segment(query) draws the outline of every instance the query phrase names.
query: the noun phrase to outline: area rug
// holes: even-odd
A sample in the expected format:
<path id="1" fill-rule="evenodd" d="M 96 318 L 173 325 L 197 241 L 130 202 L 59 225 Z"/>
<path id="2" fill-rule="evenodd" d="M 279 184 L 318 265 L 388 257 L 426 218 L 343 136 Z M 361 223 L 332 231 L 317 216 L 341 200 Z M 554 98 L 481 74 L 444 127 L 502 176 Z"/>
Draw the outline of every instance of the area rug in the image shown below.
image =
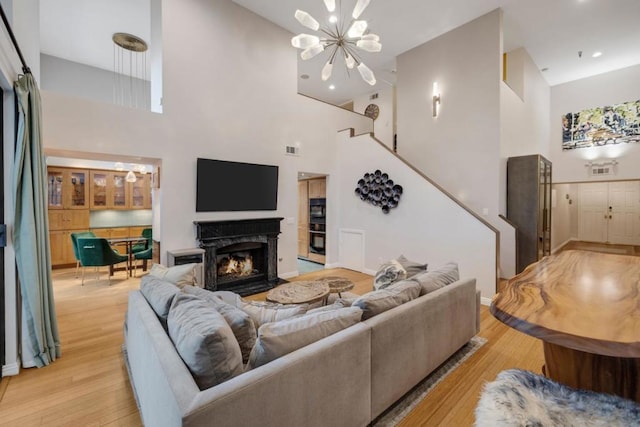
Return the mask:
<path id="1" fill-rule="evenodd" d="M 373 427 L 388 427 L 395 426 L 409 414 L 428 394 L 432 390 L 453 371 L 471 356 L 487 342 L 486 338 L 478 337 L 473 337 L 468 343 L 455 353 L 432 373 L 381 415 L 370 425 Z"/>

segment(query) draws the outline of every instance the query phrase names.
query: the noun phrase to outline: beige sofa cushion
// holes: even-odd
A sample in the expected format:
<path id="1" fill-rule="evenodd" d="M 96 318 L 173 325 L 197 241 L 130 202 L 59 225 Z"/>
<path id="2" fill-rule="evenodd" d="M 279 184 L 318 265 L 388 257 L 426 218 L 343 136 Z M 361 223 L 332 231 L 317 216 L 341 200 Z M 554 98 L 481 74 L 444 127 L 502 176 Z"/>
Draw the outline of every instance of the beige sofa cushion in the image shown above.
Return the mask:
<path id="1" fill-rule="evenodd" d="M 429 271 L 416 275 L 411 279 L 418 281 L 421 286 L 421 296 L 434 291 L 459 280 L 458 264 L 454 262 L 450 262 L 434 270 Z"/>
<path id="2" fill-rule="evenodd" d="M 193 376 L 195 381 L 200 389 L 204 390 L 228 380 L 242 373 L 243 369 L 242 357 L 240 347 L 234 336 L 232 331 L 222 315 L 212 308 L 210 303 L 193 295 L 179 293 L 175 297 L 168 316 L 168 331 L 177 351 Z"/>
<path id="3" fill-rule="evenodd" d="M 418 297 L 420 293 L 420 284 L 410 279 L 397 282 L 384 289 L 373 291 L 363 295 L 354 301 L 352 306 L 361 308 L 363 312 L 362 320 L 365 320 Z"/>
<path id="4" fill-rule="evenodd" d="M 240 347 L 242 355 L 243 363 L 247 362 L 252 348 L 255 344 L 257 333 L 256 327 L 250 315 L 242 310 L 232 305 L 225 302 L 217 295 L 210 291 L 205 290 L 195 286 L 187 285 L 182 290 L 182 292 L 196 296 L 209 302 L 216 311 L 222 315 L 230 327 Z"/>
<path id="5" fill-rule="evenodd" d="M 141 292 L 158 317 L 165 330 L 167 329 L 167 319 L 169 311 L 175 295 L 180 294 L 180 289 L 176 286 L 170 283 L 149 275 L 145 275 L 141 280 L 140 287 Z"/>
<path id="6" fill-rule="evenodd" d="M 295 304 L 285 305 L 266 302 L 248 301 L 242 300 L 240 303 L 240 308 L 251 316 L 257 328 L 266 323 L 275 322 L 304 314 L 308 311 L 308 304 Z"/>
<path id="7" fill-rule="evenodd" d="M 297 317 L 263 325 L 259 328 L 257 341 L 251 353 L 247 369 L 254 369 L 280 357 L 358 323 L 362 315 L 362 311 L 356 307 L 348 307 L 335 310 L 320 312 L 306 316 Z"/>
<path id="8" fill-rule="evenodd" d="M 172 283 L 181 288 L 186 285 L 194 285 L 196 282 L 195 268 L 197 264 L 192 263 L 177 266 L 167 267 L 161 264 L 154 264 L 151 268 L 149 275 L 153 276 Z"/>
<path id="9" fill-rule="evenodd" d="M 404 255 L 400 255 L 396 260 L 399 264 L 400 263 L 407 273 L 407 278 L 410 278 L 415 275 L 423 272 L 427 270 L 428 264 L 426 263 L 421 263 L 409 260 Z"/>

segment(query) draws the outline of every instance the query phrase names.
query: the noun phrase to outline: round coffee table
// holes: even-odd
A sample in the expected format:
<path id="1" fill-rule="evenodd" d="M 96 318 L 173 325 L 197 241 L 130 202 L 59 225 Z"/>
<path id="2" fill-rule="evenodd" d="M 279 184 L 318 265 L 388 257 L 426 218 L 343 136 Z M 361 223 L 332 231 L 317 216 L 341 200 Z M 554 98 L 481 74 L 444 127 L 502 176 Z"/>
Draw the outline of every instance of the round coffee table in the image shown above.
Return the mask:
<path id="1" fill-rule="evenodd" d="M 317 282 L 324 283 L 329 286 L 330 293 L 338 293 L 338 296 L 341 297 L 341 293 L 353 289 L 354 283 L 347 279 L 342 277 L 336 276 L 327 276 L 317 280 Z"/>
<path id="2" fill-rule="evenodd" d="M 330 292 L 329 285 L 318 281 L 297 281 L 295 282 L 287 283 L 279 286 L 269 291 L 266 297 L 267 301 L 285 304 L 293 304 L 312 303 L 326 299 Z"/>

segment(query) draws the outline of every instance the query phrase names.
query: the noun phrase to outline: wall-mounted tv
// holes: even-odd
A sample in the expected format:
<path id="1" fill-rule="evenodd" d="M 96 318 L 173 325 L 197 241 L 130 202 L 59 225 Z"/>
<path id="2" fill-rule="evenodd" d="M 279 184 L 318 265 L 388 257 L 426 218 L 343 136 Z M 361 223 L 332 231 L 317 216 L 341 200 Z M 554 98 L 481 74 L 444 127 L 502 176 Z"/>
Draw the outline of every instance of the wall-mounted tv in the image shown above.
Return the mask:
<path id="1" fill-rule="evenodd" d="M 255 164 L 197 158 L 197 179 L 196 212 L 246 211 L 277 210 L 278 170 L 277 166 Z"/>

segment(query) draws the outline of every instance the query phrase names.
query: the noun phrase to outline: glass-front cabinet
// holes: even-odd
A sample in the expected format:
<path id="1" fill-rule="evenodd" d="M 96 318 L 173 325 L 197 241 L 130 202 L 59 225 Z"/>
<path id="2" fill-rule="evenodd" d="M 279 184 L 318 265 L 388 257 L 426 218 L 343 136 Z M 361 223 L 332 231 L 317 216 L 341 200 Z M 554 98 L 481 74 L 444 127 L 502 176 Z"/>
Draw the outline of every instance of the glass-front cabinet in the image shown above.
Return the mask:
<path id="1" fill-rule="evenodd" d="M 148 174 L 141 175 L 136 173 L 136 181 L 130 184 L 131 186 L 131 193 L 130 207 L 133 209 L 150 209 L 151 207 L 150 175 Z"/>
<path id="2" fill-rule="evenodd" d="M 47 196 L 49 209 L 89 209 L 89 172 L 86 170 L 66 168 L 49 167 L 47 181 L 48 189 Z"/>
<path id="3" fill-rule="evenodd" d="M 129 204 L 127 198 L 127 193 L 128 191 L 126 177 L 126 173 L 120 172 L 113 172 L 110 177 L 110 182 L 112 189 L 111 204 L 111 208 L 116 209 L 124 209 L 129 208 Z"/>
<path id="4" fill-rule="evenodd" d="M 91 171 L 91 201 L 90 205 L 91 209 L 104 209 L 108 208 L 108 192 L 109 172 L 99 171 Z"/>

